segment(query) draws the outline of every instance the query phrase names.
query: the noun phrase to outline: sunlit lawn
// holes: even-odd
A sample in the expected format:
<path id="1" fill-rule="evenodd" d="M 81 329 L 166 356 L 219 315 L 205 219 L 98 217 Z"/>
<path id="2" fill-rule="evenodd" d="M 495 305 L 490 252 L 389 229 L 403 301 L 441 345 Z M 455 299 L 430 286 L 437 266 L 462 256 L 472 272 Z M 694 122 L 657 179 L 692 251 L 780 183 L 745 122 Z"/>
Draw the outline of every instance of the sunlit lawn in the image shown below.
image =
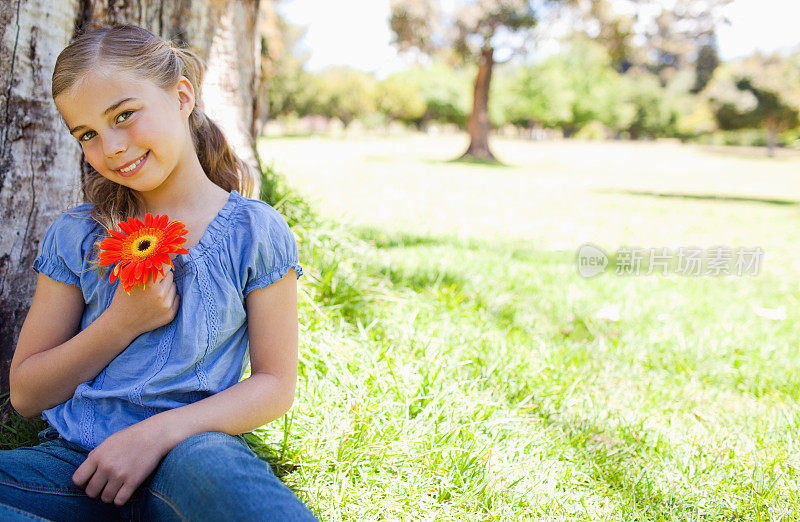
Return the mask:
<path id="1" fill-rule="evenodd" d="M 464 137 L 413 137 L 369 140 L 275 139 L 261 141 L 261 154 L 321 211 L 320 223 L 295 223 L 307 277 L 301 280 L 301 378 L 292 416 L 264 431 L 286 480 L 323 520 L 422 519 L 434 520 L 605 519 L 775 519 L 800 512 L 797 322 L 797 260 L 800 157 L 790 154 L 771 160 L 746 151 L 736 154 L 671 144 L 493 142 L 497 153 L 511 166 L 498 168 L 449 163 L 464 147 Z M 592 241 L 611 253 L 624 245 L 644 247 L 760 247 L 767 253 L 757 276 L 622 276 L 609 272 L 592 279 L 582 279 L 575 268 L 577 246 Z M 335 226 L 328 217 L 337 215 L 346 225 Z"/>

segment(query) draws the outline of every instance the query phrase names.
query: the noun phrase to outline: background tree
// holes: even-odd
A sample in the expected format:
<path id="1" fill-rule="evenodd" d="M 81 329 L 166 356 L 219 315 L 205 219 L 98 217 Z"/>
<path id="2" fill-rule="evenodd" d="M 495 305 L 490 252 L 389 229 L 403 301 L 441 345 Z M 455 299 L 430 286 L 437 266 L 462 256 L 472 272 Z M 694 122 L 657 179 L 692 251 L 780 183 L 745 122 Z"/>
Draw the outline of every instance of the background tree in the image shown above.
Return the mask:
<path id="1" fill-rule="evenodd" d="M 579 21 L 576 32 L 585 36 L 603 46 L 606 50 L 611 60 L 612 65 L 617 72 L 624 73 L 635 63 L 644 61 L 640 56 L 641 51 L 632 43 L 635 35 L 634 28 L 638 16 L 631 13 L 620 13 L 615 11 L 610 0 L 575 0 L 572 5 Z"/>
<path id="2" fill-rule="evenodd" d="M 695 82 L 690 92 L 695 93 L 701 92 L 709 82 L 713 76 L 714 72 L 720 63 L 716 43 L 716 39 L 713 34 L 709 43 L 702 45 L 698 51 L 697 57 L 695 61 Z"/>
<path id="3" fill-rule="evenodd" d="M 320 71 L 314 78 L 313 82 L 315 91 L 314 112 L 325 115 L 331 118 L 338 118 L 347 126 L 355 119 L 366 115 L 375 111 L 375 103 L 376 81 L 372 75 L 347 66 L 333 66 Z"/>
<path id="4" fill-rule="evenodd" d="M 493 121 L 504 121 L 527 129 L 560 127 L 565 122 L 571 121 L 574 96 L 572 91 L 569 71 L 564 67 L 566 61 L 560 56 L 552 56 L 540 64 L 532 65 L 519 65 L 498 76 L 490 104 L 490 111 Z"/>
<path id="5" fill-rule="evenodd" d="M 779 132 L 796 127 L 800 124 L 798 117 L 798 109 L 786 102 L 778 92 L 754 86 L 749 78 L 741 78 L 736 83 L 737 89 L 751 93 L 756 101 L 756 106 L 749 110 L 739 111 L 734 103 L 723 103 L 716 112 L 716 119 L 720 128 L 724 130 L 730 130 L 746 128 L 766 128 L 768 137 L 767 142 L 767 152 L 769 156 L 774 156 L 776 137 Z"/>
<path id="6" fill-rule="evenodd" d="M 797 138 L 796 132 L 785 132 L 798 127 L 794 115 L 800 108 L 800 50 L 790 54 L 778 53 L 765 54 L 756 52 L 747 57 L 722 64 L 717 70 L 702 95 L 708 102 L 713 111 L 716 124 L 719 130 L 736 131 L 743 129 L 758 129 L 757 140 L 751 140 L 752 144 L 767 145 L 767 154 L 772 155 L 779 139 L 789 143 Z M 743 131 L 728 134 L 727 139 L 748 135 Z"/>
<path id="7" fill-rule="evenodd" d="M 262 134 L 264 126 L 268 120 L 293 114 L 305 115 L 311 111 L 315 94 L 312 75 L 303 68 L 310 57 L 310 51 L 298 49 L 298 44 L 307 32 L 307 28 L 290 24 L 280 14 L 275 7 L 275 3 L 262 3 L 259 34 L 261 38 L 261 79 L 258 92 L 259 99 L 258 134 Z"/>
<path id="8" fill-rule="evenodd" d="M 135 23 L 177 43 L 189 45 L 207 61 L 208 67 L 203 92 L 209 115 L 220 124 L 238 154 L 255 167 L 253 140 L 253 116 L 257 111 L 256 86 L 258 82 L 256 27 L 259 1 L 255 0 L 172 2 L 165 0 L 136 0 L 124 3 L 89 0 L 78 2 L 33 1 L 0 3 L 0 24 L 6 28 L 0 46 L 0 75 L 3 79 L 3 94 L 0 98 L 0 113 L 5 115 L 0 131 L 0 205 L 2 216 L 0 239 L 0 393 L 8 393 L 10 359 L 24 318 L 30 305 L 36 279 L 31 267 L 47 227 L 61 211 L 83 201 L 76 189 L 86 168 L 79 145 L 66 131 L 50 97 L 51 77 L 57 55 L 77 32 L 100 23 Z M 0 412 L 0 421 L 5 421 L 11 411 Z"/>
<path id="9" fill-rule="evenodd" d="M 524 51 L 537 20 L 536 14 L 527 0 L 477 0 L 463 5 L 445 20 L 442 16 L 438 3 L 432 0 L 392 0 L 390 25 L 400 50 L 415 50 L 420 53 L 431 54 L 439 52 L 449 52 L 461 63 L 475 63 L 478 67 L 474 83 L 472 108 L 467 120 L 470 143 L 462 157 L 496 161 L 489 147 L 488 138 L 490 123 L 488 108 L 490 88 L 493 68 L 498 61 L 496 50 L 507 56 Z"/>
<path id="10" fill-rule="evenodd" d="M 437 60 L 430 66 L 425 68 L 418 66 L 394 73 L 393 77 L 397 78 L 412 85 L 420 94 L 425 102 L 426 108 L 419 125 L 424 126 L 430 122 L 454 124 L 466 130 L 466 121 L 471 108 L 471 92 L 470 85 L 474 76 L 472 68 L 467 67 L 456 70 L 449 66 L 442 60 Z"/>
<path id="11" fill-rule="evenodd" d="M 627 72 L 631 67 L 644 68 L 657 75 L 662 87 L 682 68 L 696 64 L 698 71 L 697 93 L 705 85 L 717 64 L 715 31 L 719 25 L 726 22 L 721 10 L 733 0 L 676 0 L 672 2 L 657 0 L 575 0 L 570 3 L 577 32 L 585 35 L 604 46 L 608 53 L 617 72 Z"/>
<path id="12" fill-rule="evenodd" d="M 419 122 L 426 112 L 427 106 L 424 98 L 414 84 L 397 75 L 392 75 L 378 83 L 376 93 L 377 109 L 383 113 L 390 120 L 396 120 L 406 123 Z"/>

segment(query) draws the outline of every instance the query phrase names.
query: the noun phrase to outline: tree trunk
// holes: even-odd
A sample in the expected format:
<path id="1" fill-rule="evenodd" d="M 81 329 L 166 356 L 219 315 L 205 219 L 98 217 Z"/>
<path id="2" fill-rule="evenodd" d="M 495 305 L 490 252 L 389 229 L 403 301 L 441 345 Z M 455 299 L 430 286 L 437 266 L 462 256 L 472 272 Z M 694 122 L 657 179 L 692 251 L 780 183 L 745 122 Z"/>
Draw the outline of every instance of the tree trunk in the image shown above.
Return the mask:
<path id="1" fill-rule="evenodd" d="M 142 0 L 126 2 L 104 2 L 100 0 L 67 0 L 56 2 L 45 0 L 0 2 L 0 25 L 3 35 L 0 47 L 0 75 L 3 84 L 0 93 L 0 114 L 5 115 L 0 127 L 0 206 L 2 213 L 0 232 L 0 394 L 8 393 L 10 360 L 33 294 L 36 278 L 31 266 L 39 252 L 41 239 L 47 228 L 61 211 L 80 203 L 79 187 L 82 169 L 81 149 L 64 128 L 50 95 L 52 71 L 59 52 L 78 31 L 103 23 L 134 23 L 166 38 L 189 46 L 207 61 L 208 69 L 202 90 L 206 111 L 222 128 L 237 154 L 256 168 L 254 152 L 254 115 L 256 111 L 257 66 L 261 42 L 256 33 L 258 0 L 210 0 L 198 1 Z M 0 421 L 5 421 L 11 411 L 0 411 Z M 252 196 L 260 192 L 260 179 Z"/>
<path id="2" fill-rule="evenodd" d="M 460 158 L 465 159 L 479 159 L 489 161 L 497 161 L 489 147 L 488 140 L 490 125 L 488 110 L 488 103 L 492 71 L 494 63 L 493 57 L 494 49 L 488 46 L 481 50 L 479 61 L 479 69 L 475 80 L 472 111 L 468 118 L 467 127 L 470 137 L 470 143 L 468 148 Z"/>
<path id="3" fill-rule="evenodd" d="M 775 153 L 775 149 L 777 132 L 777 124 L 774 120 L 774 118 L 767 118 L 767 130 L 768 134 L 767 139 L 767 153 L 768 157 L 774 157 Z"/>

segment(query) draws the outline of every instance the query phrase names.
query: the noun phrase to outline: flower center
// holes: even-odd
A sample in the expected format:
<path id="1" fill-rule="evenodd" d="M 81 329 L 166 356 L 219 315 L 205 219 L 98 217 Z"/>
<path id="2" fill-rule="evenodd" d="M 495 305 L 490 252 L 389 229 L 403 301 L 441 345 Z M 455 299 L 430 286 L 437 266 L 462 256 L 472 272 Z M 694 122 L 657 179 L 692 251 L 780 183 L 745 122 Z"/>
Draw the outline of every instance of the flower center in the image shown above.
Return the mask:
<path id="1" fill-rule="evenodd" d="M 130 245 L 130 253 L 134 258 L 141 259 L 145 258 L 158 248 L 159 242 L 158 234 L 149 233 L 145 233 L 133 240 Z"/>

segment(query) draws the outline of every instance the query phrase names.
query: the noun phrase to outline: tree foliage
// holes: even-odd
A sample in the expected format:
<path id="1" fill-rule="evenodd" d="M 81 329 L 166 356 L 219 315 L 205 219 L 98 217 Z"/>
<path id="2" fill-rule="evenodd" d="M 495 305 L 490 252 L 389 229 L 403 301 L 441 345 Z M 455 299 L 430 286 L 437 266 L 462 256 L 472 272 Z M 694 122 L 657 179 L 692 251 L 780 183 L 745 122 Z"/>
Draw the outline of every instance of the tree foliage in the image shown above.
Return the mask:
<path id="1" fill-rule="evenodd" d="M 377 109 L 389 119 L 401 121 L 406 123 L 419 122 L 425 114 L 427 107 L 426 101 L 414 84 L 398 75 L 393 75 L 378 83 L 376 94 Z"/>
<path id="2" fill-rule="evenodd" d="M 376 80 L 371 74 L 345 66 L 328 67 L 312 78 L 316 96 L 314 102 L 317 112 L 340 119 L 346 126 L 355 119 L 366 115 L 375 111 Z"/>
<path id="3" fill-rule="evenodd" d="M 464 129 L 471 105 L 470 82 L 475 73 L 473 68 L 468 68 L 455 69 L 440 61 L 436 61 L 429 67 L 419 66 L 395 73 L 395 77 L 413 86 L 419 92 L 425 103 L 426 108 L 420 123 L 432 122 L 453 123 Z"/>
<path id="4" fill-rule="evenodd" d="M 734 0 L 675 0 L 671 2 L 656 0 L 575 0 L 572 4 L 576 9 L 579 31 L 606 47 L 617 72 L 625 72 L 632 67 L 644 68 L 657 75 L 663 87 L 672 76 L 685 67 L 700 63 L 698 83 L 698 91 L 702 89 L 716 65 L 711 55 L 716 49 L 715 31 L 719 25 L 726 22 L 721 10 Z"/>

